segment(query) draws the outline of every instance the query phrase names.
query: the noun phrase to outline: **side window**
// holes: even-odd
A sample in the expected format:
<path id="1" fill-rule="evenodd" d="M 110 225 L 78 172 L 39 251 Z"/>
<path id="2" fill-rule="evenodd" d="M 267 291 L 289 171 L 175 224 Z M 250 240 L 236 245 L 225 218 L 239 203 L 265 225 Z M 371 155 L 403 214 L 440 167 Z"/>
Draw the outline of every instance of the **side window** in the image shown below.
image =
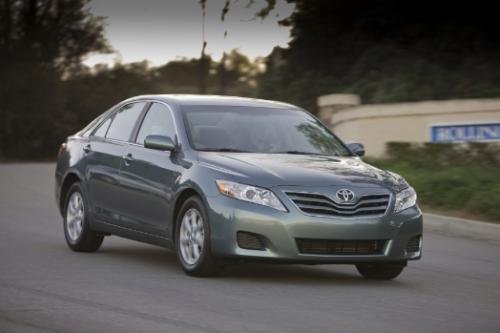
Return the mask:
<path id="1" fill-rule="evenodd" d="M 167 107 L 161 104 L 157 103 L 153 103 L 147 113 L 143 121 L 138 134 L 136 141 L 136 143 L 143 144 L 145 139 L 148 135 L 162 135 L 171 137 L 172 139 L 175 134 L 175 129 L 172 117 L 170 112 Z"/>
<path id="2" fill-rule="evenodd" d="M 105 113 L 100 115 L 89 123 L 86 127 L 82 129 L 79 133 L 82 137 L 89 137 L 90 135 L 95 129 L 98 126 L 102 119 L 104 119 Z"/>
<path id="3" fill-rule="evenodd" d="M 111 122 L 112 118 L 109 118 L 103 122 L 95 132 L 93 135 L 94 136 L 101 137 L 105 137 L 107 131 Z"/>
<path id="4" fill-rule="evenodd" d="M 124 141 L 128 141 L 138 118 L 144 108 L 145 102 L 134 103 L 128 104 L 123 107 L 116 113 L 107 133 L 106 138 Z"/>

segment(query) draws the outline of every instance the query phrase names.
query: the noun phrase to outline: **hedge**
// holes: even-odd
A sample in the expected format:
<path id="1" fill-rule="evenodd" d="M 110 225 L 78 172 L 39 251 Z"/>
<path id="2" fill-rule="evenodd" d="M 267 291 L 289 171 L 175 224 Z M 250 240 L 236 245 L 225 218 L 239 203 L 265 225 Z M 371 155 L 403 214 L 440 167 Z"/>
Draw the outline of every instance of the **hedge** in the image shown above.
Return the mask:
<path id="1" fill-rule="evenodd" d="M 500 145 L 487 143 L 453 144 L 424 144 L 389 142 L 387 146 L 387 152 L 386 157 L 379 159 L 369 159 L 368 162 L 378 167 L 398 173 L 405 177 L 418 193 L 419 203 L 425 208 L 478 219 L 482 219 L 494 222 L 500 222 Z"/>

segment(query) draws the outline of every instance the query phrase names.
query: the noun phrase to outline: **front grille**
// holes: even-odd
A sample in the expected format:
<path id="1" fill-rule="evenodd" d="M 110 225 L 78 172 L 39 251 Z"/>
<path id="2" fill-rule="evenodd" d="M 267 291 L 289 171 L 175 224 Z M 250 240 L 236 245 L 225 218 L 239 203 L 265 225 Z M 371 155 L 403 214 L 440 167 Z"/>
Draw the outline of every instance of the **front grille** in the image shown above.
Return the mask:
<path id="1" fill-rule="evenodd" d="M 318 254 L 341 255 L 369 255 L 382 254 L 384 246 L 386 242 L 385 240 L 329 240 L 311 239 L 297 238 L 296 242 L 300 253 L 307 254 Z"/>
<path id="2" fill-rule="evenodd" d="M 419 252 L 420 250 L 420 244 L 421 236 L 419 235 L 417 236 L 415 236 L 410 239 L 407 244 L 406 250 L 408 253 L 412 253 Z"/>
<path id="3" fill-rule="evenodd" d="M 390 195 L 386 194 L 380 195 L 371 195 L 361 196 L 356 203 L 341 204 L 336 203 L 326 196 L 320 194 L 295 192 L 285 192 L 288 196 L 302 212 L 314 215 L 336 216 L 345 217 L 370 216 L 384 215 L 389 205 L 390 199 Z"/>
<path id="4" fill-rule="evenodd" d="M 237 234 L 237 242 L 239 247 L 244 249 L 259 250 L 265 250 L 265 247 L 264 242 L 261 236 L 253 233 L 238 231 Z"/>

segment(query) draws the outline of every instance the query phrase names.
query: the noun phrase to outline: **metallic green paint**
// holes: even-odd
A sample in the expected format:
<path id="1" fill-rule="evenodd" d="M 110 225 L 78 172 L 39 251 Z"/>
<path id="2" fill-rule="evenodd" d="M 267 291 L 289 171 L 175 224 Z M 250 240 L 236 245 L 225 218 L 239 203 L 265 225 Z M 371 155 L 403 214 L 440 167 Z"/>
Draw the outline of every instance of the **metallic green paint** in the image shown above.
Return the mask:
<path id="1" fill-rule="evenodd" d="M 174 152 L 146 148 L 138 144 L 85 136 L 80 132 L 67 139 L 66 147 L 59 157 L 56 168 L 56 197 L 59 204 L 65 179 L 79 179 L 88 198 L 92 229 L 162 246 L 172 248 L 176 217 L 174 211 L 181 193 L 188 189 L 197 193 L 205 204 L 209 219 L 212 253 L 217 256 L 313 263 L 346 263 L 388 261 L 403 261 L 420 258 L 421 252 L 409 254 L 404 250 L 410 237 L 422 234 L 422 215 L 417 205 L 397 214 L 393 213 L 395 193 L 408 185 L 401 177 L 366 164 L 358 156 L 346 157 L 277 154 L 262 154 L 196 151 L 190 146 L 182 116 L 182 105 L 258 106 L 262 107 L 301 110 L 289 104 L 241 98 L 174 95 L 152 95 L 132 98 L 115 106 L 110 115 L 122 105 L 133 101 L 158 102 L 169 108 L 177 131 L 170 136 L 177 146 Z M 382 216 L 348 218 L 308 215 L 299 210 L 287 196 L 286 191 L 321 193 L 331 197 L 342 187 L 361 194 L 382 193 L 390 195 L 390 206 Z M 308 238 L 346 240 L 365 240 L 380 239 L 387 240 L 383 253 L 375 255 L 315 255 L 299 253 L 294 238 Z M 227 180 L 271 189 L 289 211 L 284 212 L 268 207 L 227 197 L 220 194 L 215 183 L 216 179 Z M 261 235 L 266 241 L 266 251 L 243 249 L 237 246 L 236 231 L 245 231 Z"/>

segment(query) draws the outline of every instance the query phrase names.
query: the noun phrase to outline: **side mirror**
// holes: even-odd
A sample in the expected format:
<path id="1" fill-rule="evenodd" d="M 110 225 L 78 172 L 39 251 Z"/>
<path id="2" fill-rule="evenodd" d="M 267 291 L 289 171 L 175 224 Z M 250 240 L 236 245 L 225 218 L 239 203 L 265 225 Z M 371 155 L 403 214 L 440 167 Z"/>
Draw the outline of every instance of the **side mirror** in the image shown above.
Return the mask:
<path id="1" fill-rule="evenodd" d="M 170 137 L 161 135 L 148 135 L 145 139 L 144 143 L 144 147 L 146 148 L 164 151 L 175 151 L 176 147 L 174 143 Z"/>
<path id="2" fill-rule="evenodd" d="M 361 157 L 365 155 L 365 149 L 362 143 L 348 143 L 347 146 L 353 154 L 357 155 L 357 156 Z"/>

